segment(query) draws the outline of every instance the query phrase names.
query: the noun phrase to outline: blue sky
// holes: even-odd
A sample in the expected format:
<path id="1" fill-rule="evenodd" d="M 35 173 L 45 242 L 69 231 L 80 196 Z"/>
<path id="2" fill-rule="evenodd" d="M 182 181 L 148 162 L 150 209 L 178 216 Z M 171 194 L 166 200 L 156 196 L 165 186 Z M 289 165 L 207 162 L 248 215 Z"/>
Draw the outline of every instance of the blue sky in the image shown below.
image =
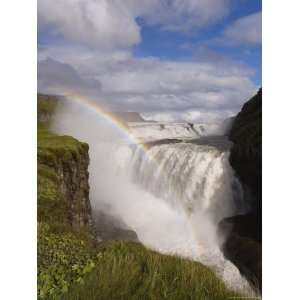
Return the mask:
<path id="1" fill-rule="evenodd" d="M 261 84 L 261 1 L 255 0 L 167 0 L 109 0 L 79 0 L 75 2 L 70 0 L 38 0 L 38 44 L 39 48 L 38 71 L 38 87 L 41 92 L 62 93 L 70 89 L 94 99 L 109 109 L 134 110 L 144 112 L 154 119 L 174 120 L 179 119 L 199 120 L 224 118 L 236 113 L 247 99 Z"/>
<path id="2" fill-rule="evenodd" d="M 221 22 L 200 30 L 187 34 L 176 32 L 172 32 L 161 30 L 159 26 L 148 26 L 142 20 L 138 21 L 142 28 L 142 42 L 135 47 L 134 51 L 137 56 L 156 56 L 161 58 L 174 59 L 187 59 L 193 57 L 194 51 L 194 47 L 201 45 L 206 45 L 208 41 L 214 38 L 228 26 L 233 22 L 244 16 L 259 12 L 261 11 L 261 0 L 243 0 L 241 1 L 235 1 L 233 8 L 232 13 Z M 229 58 L 241 61 L 255 68 L 256 73 L 253 79 L 257 85 L 261 85 L 261 45 L 247 46 L 240 45 L 233 47 L 222 47 L 222 45 L 210 45 L 210 48 Z"/>

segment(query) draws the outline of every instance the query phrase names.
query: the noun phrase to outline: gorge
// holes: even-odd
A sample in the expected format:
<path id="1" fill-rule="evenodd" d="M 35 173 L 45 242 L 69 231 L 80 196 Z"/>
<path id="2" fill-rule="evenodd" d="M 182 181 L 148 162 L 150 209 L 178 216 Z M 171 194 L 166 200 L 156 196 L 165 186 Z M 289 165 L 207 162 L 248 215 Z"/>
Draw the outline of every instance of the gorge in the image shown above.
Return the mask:
<path id="1" fill-rule="evenodd" d="M 226 252 L 236 228 L 230 232 L 228 223 L 238 215 L 252 214 L 251 204 L 245 195 L 244 179 L 240 181 L 232 167 L 232 142 L 225 136 L 220 124 L 161 123 L 129 122 L 126 130 L 114 122 L 107 122 L 107 118 L 67 98 L 65 105 L 56 112 L 51 123 L 51 129 L 58 134 L 70 135 L 81 141 L 88 143 L 90 160 L 89 173 L 89 197 L 95 223 L 98 229 L 104 224 L 100 221 L 107 217 L 109 223 L 113 220 L 113 227 L 117 229 L 120 239 L 138 240 L 147 247 L 164 254 L 175 255 L 198 261 L 207 266 L 231 289 L 252 295 L 256 293 L 232 262 L 240 264 Z M 98 241 L 109 239 L 103 230 L 98 231 Z M 89 210 L 88 219 L 81 225 L 89 224 L 92 212 Z"/>

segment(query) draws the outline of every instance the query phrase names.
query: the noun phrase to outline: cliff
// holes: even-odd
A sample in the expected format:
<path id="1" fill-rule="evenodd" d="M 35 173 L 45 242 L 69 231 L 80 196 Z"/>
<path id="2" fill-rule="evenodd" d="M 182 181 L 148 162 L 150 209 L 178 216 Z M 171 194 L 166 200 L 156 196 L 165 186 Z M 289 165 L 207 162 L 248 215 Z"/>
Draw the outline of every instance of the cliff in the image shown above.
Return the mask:
<path id="1" fill-rule="evenodd" d="M 51 133 L 44 127 L 41 124 L 38 129 L 38 148 L 37 152 L 38 166 L 38 220 L 45 221 L 49 221 L 66 222 L 74 227 L 88 226 L 92 225 L 91 208 L 89 200 L 88 165 L 89 165 L 88 144 L 80 142 L 71 137 L 65 136 L 58 136 Z"/>
<path id="2" fill-rule="evenodd" d="M 246 102 L 234 120 L 229 134 L 229 138 L 233 143 L 230 156 L 230 162 L 243 186 L 244 192 L 244 199 L 251 210 L 247 214 L 228 218 L 220 222 L 219 230 L 229 235 L 223 247 L 224 255 L 234 262 L 239 268 L 242 273 L 254 284 L 261 289 L 261 280 L 262 276 L 261 263 L 261 230 L 262 208 L 262 143 L 261 139 L 262 135 L 262 89 L 260 89 L 256 95 Z"/>
<path id="3" fill-rule="evenodd" d="M 262 99 L 262 89 L 260 89 L 257 94 L 244 104 L 240 113 L 236 117 L 229 135 L 230 139 L 234 144 L 231 150 L 230 163 L 235 170 L 241 182 L 250 189 L 251 196 L 249 199 L 252 208 L 252 212 L 257 215 L 258 226 L 256 234 L 257 240 L 261 240 L 261 224 L 262 178 Z"/>
<path id="4" fill-rule="evenodd" d="M 61 299 L 61 294 L 66 292 L 72 283 L 81 281 L 84 275 L 94 268 L 95 248 L 94 230 L 92 224 L 92 217 L 89 197 L 88 168 L 89 162 L 88 145 L 68 136 L 61 136 L 49 131 L 48 126 L 57 104 L 57 99 L 52 97 L 39 97 L 38 103 L 37 146 L 37 199 L 38 243 L 37 247 L 38 265 L 38 299 Z"/>

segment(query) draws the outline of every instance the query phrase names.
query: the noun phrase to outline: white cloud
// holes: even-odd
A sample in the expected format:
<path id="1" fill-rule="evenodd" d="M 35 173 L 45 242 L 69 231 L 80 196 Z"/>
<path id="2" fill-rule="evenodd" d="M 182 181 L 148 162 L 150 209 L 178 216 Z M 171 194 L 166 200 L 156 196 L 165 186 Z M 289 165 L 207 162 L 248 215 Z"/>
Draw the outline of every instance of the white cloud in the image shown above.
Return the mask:
<path id="1" fill-rule="evenodd" d="M 226 28 L 223 33 L 219 41 L 225 44 L 230 45 L 257 45 L 261 44 L 262 34 L 262 20 L 261 11 L 253 14 L 243 17 L 237 20 Z"/>
<path id="2" fill-rule="evenodd" d="M 94 48 L 108 49 L 118 47 L 129 47 L 140 42 L 140 29 L 131 13 L 120 1 L 114 0 L 39 0 L 38 5 L 38 22 L 40 31 L 47 30 L 52 30 L 52 32 L 62 34 L 68 40 Z"/>
<path id="3" fill-rule="evenodd" d="M 140 16 L 147 24 L 158 25 L 167 30 L 186 32 L 195 29 L 201 28 L 218 21 L 228 14 L 229 10 L 229 0 L 125 0 L 38 0 L 38 23 L 40 32 L 46 31 L 55 34 L 59 34 L 69 41 L 97 49 L 108 49 L 127 48 L 139 43 L 141 39 L 140 28 L 136 20 Z"/>
<path id="4" fill-rule="evenodd" d="M 219 21 L 228 14 L 230 7 L 230 0 L 85 0 L 39 0 L 38 5 L 39 31 L 61 35 L 64 41 L 64 46 L 43 48 L 39 48 L 38 85 L 40 91 L 58 93 L 71 90 L 97 100 L 103 107 L 117 110 L 146 112 L 150 118 L 169 120 L 212 120 L 233 115 L 256 89 L 251 79 L 254 71 L 239 63 L 231 61 L 207 48 L 201 48 L 191 61 L 180 61 L 164 60 L 152 57 L 136 58 L 129 48 L 141 41 L 140 26 L 137 21 L 138 16 L 145 24 L 156 25 L 165 30 L 189 32 Z M 224 33 L 224 37 L 239 43 L 247 41 L 254 42 L 259 38 L 250 32 L 257 23 L 257 18 L 249 16 L 233 23 Z M 241 30 L 244 41 L 239 35 Z"/>
<path id="5" fill-rule="evenodd" d="M 48 57 L 72 67 L 84 82 L 101 82 L 101 90 L 90 89 L 88 96 L 94 98 L 106 107 L 117 110 L 147 112 L 148 116 L 171 120 L 182 119 L 194 121 L 199 120 L 211 120 L 230 116 L 239 111 L 242 104 L 255 92 L 256 88 L 251 80 L 252 70 L 240 64 L 230 61 L 226 62 L 202 61 L 172 61 L 155 58 L 137 58 L 127 51 L 105 52 L 101 53 L 94 51 L 85 51 L 80 48 L 49 48 L 39 52 L 39 64 L 44 64 Z M 50 79 L 48 74 L 45 70 L 40 79 L 43 83 L 44 88 L 53 84 Z M 82 88 L 82 93 L 86 95 L 85 84 Z"/>
<path id="6" fill-rule="evenodd" d="M 71 65 L 64 63 L 58 61 L 51 58 L 46 58 L 48 59 L 43 60 L 38 63 L 38 91 L 42 91 L 46 93 L 55 93 L 62 89 L 66 89 L 86 94 L 99 93 L 101 92 L 101 86 L 100 82 L 93 78 L 89 78 L 81 77 L 77 72 Z"/>

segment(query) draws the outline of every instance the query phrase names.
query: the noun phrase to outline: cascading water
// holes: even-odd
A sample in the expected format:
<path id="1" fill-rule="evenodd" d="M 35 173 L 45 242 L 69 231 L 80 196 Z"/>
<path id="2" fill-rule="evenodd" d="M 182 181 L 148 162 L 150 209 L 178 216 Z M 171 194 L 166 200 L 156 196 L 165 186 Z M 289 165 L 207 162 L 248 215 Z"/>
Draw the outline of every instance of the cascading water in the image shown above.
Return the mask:
<path id="1" fill-rule="evenodd" d="M 125 171 L 130 177 L 130 181 L 137 189 L 141 189 L 158 202 L 163 203 L 169 214 L 159 211 L 160 206 L 153 208 L 156 212 L 151 220 L 153 224 L 147 224 L 146 219 L 142 224 L 149 226 L 149 232 L 154 231 L 157 238 L 145 234 L 145 228 L 141 229 L 133 223 L 129 224 L 137 233 L 143 243 L 161 252 L 175 254 L 183 256 L 200 261 L 210 267 L 233 289 L 251 291 L 248 283 L 240 274 L 237 268 L 230 262 L 224 258 L 220 250 L 220 239 L 217 235 L 216 229 L 218 222 L 222 219 L 233 215 L 240 211 L 242 196 L 242 189 L 239 182 L 235 177 L 228 160 L 229 153 L 208 145 L 197 145 L 190 143 L 171 143 L 151 147 L 146 153 L 139 147 L 122 146 L 117 148 L 115 161 L 120 163 L 118 171 L 119 177 Z M 165 220 L 160 219 L 160 215 L 167 216 Z M 139 199 L 144 204 L 144 198 Z"/>
<path id="2" fill-rule="evenodd" d="M 165 200 L 174 207 L 182 206 L 188 214 L 198 211 L 210 214 L 216 222 L 233 214 L 235 207 L 235 201 L 242 198 L 242 190 L 228 162 L 228 152 L 222 152 L 215 148 L 208 146 L 201 146 L 188 143 L 178 143 L 155 146 L 148 150 L 148 156 L 139 148 L 134 152 L 128 168 L 131 172 L 131 176 L 134 182 L 142 186 L 156 196 Z"/>
<path id="3" fill-rule="evenodd" d="M 145 151 L 145 147 L 130 144 L 130 141 L 122 139 L 122 132 L 111 126 L 107 126 L 105 122 L 100 122 L 99 115 L 93 114 L 72 103 L 67 103 L 56 115 L 53 128 L 58 133 L 71 135 L 90 144 L 90 199 L 94 210 L 99 210 L 118 219 L 136 232 L 140 241 L 145 245 L 162 253 L 178 255 L 201 262 L 214 270 L 230 288 L 250 291 L 250 287 L 234 265 L 224 258 L 220 250 L 220 238 L 216 233 L 217 223 L 223 218 L 241 211 L 241 189 L 228 161 L 228 151 L 223 146 L 227 142 L 221 142 L 217 139 L 213 140 L 202 138 L 196 142 L 191 140 L 179 143 L 164 140 L 162 144 L 154 144 Z M 182 130 L 181 125 L 175 131 L 179 134 Z"/>

